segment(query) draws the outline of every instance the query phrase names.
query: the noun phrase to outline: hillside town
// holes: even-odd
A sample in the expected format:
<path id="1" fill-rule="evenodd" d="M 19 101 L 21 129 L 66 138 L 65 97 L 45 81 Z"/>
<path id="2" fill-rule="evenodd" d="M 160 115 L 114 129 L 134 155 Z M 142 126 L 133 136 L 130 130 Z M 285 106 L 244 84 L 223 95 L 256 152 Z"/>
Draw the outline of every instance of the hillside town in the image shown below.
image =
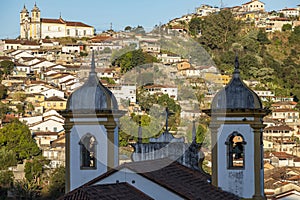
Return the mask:
<path id="1" fill-rule="evenodd" d="M 49 18 L 43 18 L 43 8 L 35 4 L 30 13 L 25 5 L 20 10 L 20 36 L 15 39 L 0 39 L 1 84 L 0 88 L 1 100 L 1 128 L 17 120 L 26 125 L 45 159 L 49 160 L 46 169 L 53 170 L 66 166 L 66 135 L 65 110 L 69 109 L 69 99 L 75 91 L 82 87 L 89 78 L 92 71 L 90 63 L 94 61 L 96 75 L 103 85 L 113 93 L 121 110 L 127 118 L 138 116 L 150 116 L 151 107 L 147 101 L 151 95 L 164 100 L 165 106 L 158 107 L 167 115 L 157 119 L 167 123 L 166 128 L 162 125 L 162 130 L 170 131 L 175 139 L 184 138 L 184 141 L 191 141 L 194 127 L 185 124 L 195 122 L 200 126 L 208 121 L 208 115 L 204 110 L 209 109 L 213 103 L 213 99 L 220 89 L 225 88 L 233 77 L 232 73 L 223 73 L 217 64 L 211 61 L 194 59 L 192 53 L 184 51 L 175 51 L 167 42 L 179 43 L 193 40 L 188 26 L 193 18 L 205 19 L 209 16 L 224 10 L 231 12 L 235 20 L 239 20 L 255 30 L 263 30 L 265 34 L 276 34 L 287 30 L 291 32 L 300 26 L 300 5 L 290 8 L 283 8 L 277 11 L 266 11 L 264 2 L 257 0 L 252 0 L 243 4 L 232 7 L 215 7 L 208 5 L 201 5 L 192 13 L 171 20 L 166 24 L 156 26 L 151 32 L 146 32 L 142 26 L 133 27 L 127 26 L 124 31 L 107 30 L 101 33 L 96 33 L 92 25 L 81 22 L 70 21 L 61 17 L 57 19 Z M 263 135 L 264 193 L 268 199 L 290 199 L 300 197 L 300 138 L 299 99 L 290 94 L 284 94 L 275 90 L 263 88 L 259 79 L 243 79 L 247 86 L 253 90 L 270 112 L 263 119 Z M 120 163 L 132 162 L 131 155 L 137 145 L 148 150 L 155 147 L 147 147 L 137 142 L 137 137 L 129 136 L 120 139 Z M 128 52 L 142 56 L 144 60 L 151 60 L 156 62 L 143 63 L 134 69 L 130 64 L 127 69 L 122 65 Z M 16 181 L 25 179 L 25 162 L 10 167 Z M 208 168 L 207 173 L 211 170 L 213 160 L 210 149 L 209 144 L 203 144 L 202 150 L 205 155 L 204 168 Z M 137 133 L 149 134 L 147 128 L 140 129 L 144 119 L 140 117 L 138 122 L 133 128 Z M 172 109 L 166 102 L 171 101 L 180 106 L 178 116 L 176 109 L 171 110 L 175 116 L 168 115 L 168 111 L 165 107 Z M 199 38 L 203 34 L 201 29 L 197 29 L 194 36 Z M 150 143 L 159 141 L 153 134 L 150 138 Z M 148 160 L 139 158 L 133 156 L 134 160 Z M 139 69 L 141 77 L 135 75 Z M 200 142 L 207 143 L 208 137 Z M 123 132 L 130 127 L 124 126 Z M 144 67 L 151 65 L 151 69 Z"/>

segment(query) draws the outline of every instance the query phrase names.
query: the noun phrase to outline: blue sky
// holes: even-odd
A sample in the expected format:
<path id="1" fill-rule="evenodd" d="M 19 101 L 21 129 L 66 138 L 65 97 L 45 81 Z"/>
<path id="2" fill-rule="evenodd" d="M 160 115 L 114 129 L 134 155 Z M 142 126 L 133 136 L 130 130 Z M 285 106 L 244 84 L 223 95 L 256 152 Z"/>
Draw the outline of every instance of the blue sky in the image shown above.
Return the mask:
<path id="1" fill-rule="evenodd" d="M 80 21 L 95 27 L 98 32 L 109 29 L 110 27 L 111 22 L 114 30 L 123 30 L 125 26 L 129 25 L 132 26 L 142 25 L 148 30 L 160 23 L 165 23 L 172 19 L 194 11 L 196 7 L 198 7 L 202 4 L 207 4 L 220 7 L 221 0 L 145 0 L 110 0 L 106 1 L 100 0 L 1 0 L 0 5 L 1 10 L 0 13 L 0 38 L 16 38 L 19 34 L 19 14 L 24 5 L 24 3 L 29 11 L 33 8 L 35 1 L 40 9 L 42 18 L 58 18 L 61 12 L 63 19 L 71 21 Z M 296 7 L 296 5 L 300 4 L 299 0 L 263 0 L 266 5 L 266 10 L 278 10 L 285 7 Z M 223 6 L 230 6 L 241 5 L 249 0 L 223 0 Z"/>

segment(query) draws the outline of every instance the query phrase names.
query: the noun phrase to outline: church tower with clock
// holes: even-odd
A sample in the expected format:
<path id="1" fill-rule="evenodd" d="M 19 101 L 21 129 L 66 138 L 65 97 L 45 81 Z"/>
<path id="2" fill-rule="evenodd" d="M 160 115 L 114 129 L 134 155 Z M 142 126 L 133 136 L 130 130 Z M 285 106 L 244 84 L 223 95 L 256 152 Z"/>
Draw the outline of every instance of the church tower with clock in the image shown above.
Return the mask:
<path id="1" fill-rule="evenodd" d="M 210 127 L 211 131 L 212 159 L 212 184 L 224 190 L 232 193 L 244 199 L 257 199 L 261 200 L 266 199 L 264 193 L 263 149 L 262 132 L 264 127 L 262 118 L 269 113 L 269 110 L 263 108 L 260 100 L 256 93 L 246 86 L 240 77 L 238 58 L 236 58 L 234 71 L 230 83 L 224 88 L 219 91 L 214 98 L 210 110 L 204 110 L 205 113 L 212 117 Z"/>

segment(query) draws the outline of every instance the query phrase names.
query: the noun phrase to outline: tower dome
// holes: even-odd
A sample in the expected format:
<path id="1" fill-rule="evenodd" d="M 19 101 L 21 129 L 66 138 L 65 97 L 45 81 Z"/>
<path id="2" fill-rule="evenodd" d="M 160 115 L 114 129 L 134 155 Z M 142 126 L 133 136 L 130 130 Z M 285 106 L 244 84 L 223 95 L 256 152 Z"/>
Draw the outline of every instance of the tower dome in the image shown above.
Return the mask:
<path id="1" fill-rule="evenodd" d="M 95 71 L 94 51 L 92 53 L 91 71 L 88 78 L 88 79 L 82 86 L 72 93 L 68 99 L 66 111 L 79 112 L 89 112 L 113 110 L 118 110 L 118 105 L 115 97 L 111 91 L 104 86 L 102 84 L 99 80 Z"/>
<path id="2" fill-rule="evenodd" d="M 262 104 L 257 94 L 252 90 L 242 81 L 240 77 L 239 66 L 238 58 L 236 56 L 235 65 L 235 69 L 233 73 L 233 76 L 229 84 L 224 88 L 217 93 L 213 99 L 211 108 L 214 109 L 262 109 Z"/>

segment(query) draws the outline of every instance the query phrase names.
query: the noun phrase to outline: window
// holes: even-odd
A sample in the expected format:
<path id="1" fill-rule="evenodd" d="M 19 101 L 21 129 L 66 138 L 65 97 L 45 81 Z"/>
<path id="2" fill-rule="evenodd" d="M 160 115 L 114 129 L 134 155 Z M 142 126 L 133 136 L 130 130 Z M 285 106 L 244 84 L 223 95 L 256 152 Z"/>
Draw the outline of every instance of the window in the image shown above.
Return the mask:
<path id="1" fill-rule="evenodd" d="M 70 35 L 70 29 L 67 29 L 67 35 Z"/>
<path id="2" fill-rule="evenodd" d="M 83 33 L 85 37 L 86 34 L 86 30 L 85 29 Z"/>
<path id="3" fill-rule="evenodd" d="M 227 164 L 228 169 L 244 169 L 245 161 L 245 151 L 244 147 L 246 143 L 244 140 L 243 136 L 237 132 L 233 132 L 228 138 L 226 142 L 225 143 L 227 146 L 227 160 L 228 166 Z"/>
<path id="4" fill-rule="evenodd" d="M 94 136 L 93 136 L 89 133 L 82 137 L 82 138 L 80 142 L 79 141 L 80 147 L 80 155 L 81 169 L 85 169 L 89 168 L 96 169 L 96 148 L 97 142 Z"/>

